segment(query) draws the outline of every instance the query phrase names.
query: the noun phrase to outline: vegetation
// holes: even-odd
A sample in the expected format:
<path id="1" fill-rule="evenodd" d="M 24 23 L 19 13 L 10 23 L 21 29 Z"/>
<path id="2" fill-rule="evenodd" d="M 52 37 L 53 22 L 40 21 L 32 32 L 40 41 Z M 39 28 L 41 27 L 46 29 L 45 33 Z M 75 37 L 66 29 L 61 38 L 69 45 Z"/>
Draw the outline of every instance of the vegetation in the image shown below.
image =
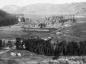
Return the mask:
<path id="1" fill-rule="evenodd" d="M 42 23 L 41 22 L 38 26 L 41 28 L 45 28 L 46 26 L 46 24 Z"/>
<path id="2" fill-rule="evenodd" d="M 81 56 L 86 55 L 86 46 L 85 48 L 86 44 L 86 41 L 78 41 L 80 42 L 75 41 L 71 41 L 67 42 L 66 40 L 60 41 L 59 40 L 55 41 L 52 43 L 51 44 L 52 39 L 45 40 L 38 38 L 27 39 L 23 39 L 23 41 L 21 44 L 20 40 L 21 42 L 21 38 L 17 38 L 16 44 L 18 45 L 16 45 L 18 50 L 24 49 L 30 51 L 30 52 L 34 52 L 34 53 L 48 56 L 56 56 L 52 59 L 55 59 L 62 55 L 63 56 Z M 23 45 L 25 45 L 25 48 L 23 48 Z"/>
<path id="3" fill-rule="evenodd" d="M 0 26 L 6 26 L 13 25 L 17 23 L 18 23 L 17 18 L 16 17 L 5 12 L 1 10 L 0 11 Z"/>

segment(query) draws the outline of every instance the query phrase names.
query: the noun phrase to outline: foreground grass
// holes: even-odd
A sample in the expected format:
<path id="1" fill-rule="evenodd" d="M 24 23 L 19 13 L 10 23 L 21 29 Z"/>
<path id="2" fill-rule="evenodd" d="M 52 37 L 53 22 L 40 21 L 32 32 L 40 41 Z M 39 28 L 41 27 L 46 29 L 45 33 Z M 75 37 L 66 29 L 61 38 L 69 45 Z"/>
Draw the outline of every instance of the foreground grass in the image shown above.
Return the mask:
<path id="1" fill-rule="evenodd" d="M 60 57 L 60 58 L 56 60 L 49 59 L 39 60 L 41 61 L 37 60 L 33 60 L 35 59 L 30 60 L 30 58 L 26 58 L 16 59 L 8 59 L 10 60 L 4 59 L 0 59 L 0 64 L 85 64 L 86 62 L 86 58 L 76 57 L 72 57 L 74 56 L 70 57 Z"/>
<path id="2" fill-rule="evenodd" d="M 86 56 L 59 56 L 59 58 L 55 60 L 51 59 L 53 58 L 49 56 L 39 55 L 35 54 L 28 51 L 22 50 L 11 50 L 13 51 L 8 51 L 8 52 L 0 55 L 0 64 L 85 64 L 86 62 Z M 23 55 L 20 57 L 16 56 L 12 56 L 11 57 L 10 52 L 14 52 L 17 53 L 19 52 Z"/>

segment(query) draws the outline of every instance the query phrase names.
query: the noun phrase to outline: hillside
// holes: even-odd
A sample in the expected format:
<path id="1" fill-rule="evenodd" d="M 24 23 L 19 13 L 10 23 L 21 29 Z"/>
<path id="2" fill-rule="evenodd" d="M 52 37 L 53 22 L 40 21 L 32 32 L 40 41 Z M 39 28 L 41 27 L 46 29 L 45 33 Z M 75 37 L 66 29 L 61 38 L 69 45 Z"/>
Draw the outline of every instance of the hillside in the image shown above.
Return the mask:
<path id="1" fill-rule="evenodd" d="M 1 10 L 0 11 L 0 26 L 6 26 L 13 25 L 17 23 L 18 23 L 17 18 L 14 16 L 5 12 Z"/>
<path id="2" fill-rule="evenodd" d="M 11 6 L 11 5 L 4 7 L 2 9 L 10 13 L 14 13 L 12 14 L 19 13 L 17 14 L 22 13 L 28 15 L 29 13 L 29 17 L 31 15 L 63 15 L 67 14 L 65 15 L 74 14 L 85 15 L 86 13 L 85 14 L 86 10 L 86 6 L 85 8 L 86 4 L 85 2 L 80 2 L 82 3 L 78 3 L 64 4 L 39 4 L 41 3 L 37 4 L 31 4 L 23 7 L 19 7 L 14 5 Z"/>
<path id="3" fill-rule="evenodd" d="M 19 7 L 15 5 L 7 5 L 9 6 L 5 6 L 1 9 L 9 13 L 14 14 L 12 13 L 17 13 L 17 10 L 21 7 Z"/>

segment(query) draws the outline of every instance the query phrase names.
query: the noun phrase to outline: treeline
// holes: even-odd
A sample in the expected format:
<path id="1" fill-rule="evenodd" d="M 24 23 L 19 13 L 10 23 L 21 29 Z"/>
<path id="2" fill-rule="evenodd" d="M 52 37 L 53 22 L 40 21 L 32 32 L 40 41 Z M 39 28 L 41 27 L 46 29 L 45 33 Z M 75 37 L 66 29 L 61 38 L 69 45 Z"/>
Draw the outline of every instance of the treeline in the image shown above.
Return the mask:
<path id="1" fill-rule="evenodd" d="M 64 40 L 65 41 L 58 41 L 60 40 L 54 41 L 56 42 L 52 44 L 52 42 L 51 44 L 52 39 L 46 40 L 46 41 L 42 39 L 24 39 L 22 43 L 20 45 L 19 42 L 20 44 L 20 39 L 17 39 L 16 45 L 17 43 L 16 47 L 17 45 L 17 49 L 24 49 L 35 53 L 38 54 L 49 56 L 53 56 L 57 57 L 61 55 L 66 56 L 79 56 L 86 55 L 86 41 L 82 41 L 78 42 L 72 41 L 68 42 Z M 25 45 L 25 48 L 21 47 L 24 45 Z"/>
<path id="2" fill-rule="evenodd" d="M 58 41 L 53 41 L 53 42 L 52 44 L 52 39 L 44 40 L 40 38 L 30 38 L 26 39 L 16 38 L 16 40 L 14 44 L 12 41 L 8 41 L 8 43 L 5 43 L 5 41 L 0 40 L 0 49 L 3 49 L 5 45 L 5 48 L 7 46 L 12 48 L 15 44 L 17 50 L 27 50 L 34 53 L 42 55 L 51 56 L 53 56 L 58 57 L 62 55 L 63 56 L 85 56 L 86 54 L 86 41 L 78 41 L 80 42 L 72 41 L 68 42 L 65 40 L 61 41 L 57 40 Z"/>
<path id="3" fill-rule="evenodd" d="M 27 50 L 34 53 L 47 56 L 54 56 L 54 59 L 59 57 L 60 56 L 85 56 L 86 54 L 86 41 L 81 41 L 77 42 L 73 41 L 68 42 L 64 40 L 62 41 L 56 40 L 58 41 L 53 41 L 53 43 L 51 43 L 52 39 L 44 40 L 40 38 L 35 38 L 29 39 L 31 38 L 26 39 L 16 38 L 16 40 L 14 44 L 12 41 L 8 41 L 8 43 L 3 42 L 5 43 L 2 42 L 4 41 L 0 40 L 0 49 L 3 49 L 5 45 L 5 48 L 7 46 L 11 48 L 14 46 L 16 46 L 16 49 L 19 50 Z"/>
<path id="4" fill-rule="evenodd" d="M 13 25 L 17 23 L 18 23 L 18 21 L 16 17 L 3 11 L 1 9 L 0 11 L 0 26 L 6 26 Z"/>
<path id="5" fill-rule="evenodd" d="M 34 52 L 38 54 L 42 54 L 46 55 L 50 56 L 48 55 L 52 56 L 65 55 L 76 55 L 77 56 L 82 55 L 86 55 L 86 41 L 80 42 L 72 42 L 74 41 L 66 43 L 66 41 L 58 42 L 56 42 L 58 43 L 52 46 L 50 42 L 49 41 L 37 40 L 39 41 L 33 40 L 28 40 L 24 43 L 26 44 L 26 49 L 32 52 Z"/>

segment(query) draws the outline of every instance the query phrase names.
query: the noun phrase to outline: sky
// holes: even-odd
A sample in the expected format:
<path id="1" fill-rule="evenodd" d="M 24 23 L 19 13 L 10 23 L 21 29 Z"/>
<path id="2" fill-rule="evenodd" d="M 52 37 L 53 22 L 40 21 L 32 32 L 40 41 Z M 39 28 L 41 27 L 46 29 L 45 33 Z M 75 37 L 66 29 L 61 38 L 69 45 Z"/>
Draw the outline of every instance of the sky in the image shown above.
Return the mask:
<path id="1" fill-rule="evenodd" d="M 56 4 L 62 4 L 67 3 L 80 2 L 86 2 L 86 0 L 0 0 L 0 8 L 1 8 L 8 5 L 13 5 L 22 6 L 20 7 L 25 6 L 31 4 L 41 3 L 45 3 Z"/>

